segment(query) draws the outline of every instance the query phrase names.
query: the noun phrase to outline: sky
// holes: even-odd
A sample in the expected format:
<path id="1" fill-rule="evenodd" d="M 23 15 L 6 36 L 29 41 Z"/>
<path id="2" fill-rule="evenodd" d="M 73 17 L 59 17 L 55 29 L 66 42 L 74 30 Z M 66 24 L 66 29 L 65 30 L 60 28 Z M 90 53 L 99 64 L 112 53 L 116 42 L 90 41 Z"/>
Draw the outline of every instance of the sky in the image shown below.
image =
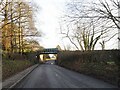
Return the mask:
<path id="1" fill-rule="evenodd" d="M 62 46 L 60 47 L 63 48 L 63 45 L 69 45 L 70 43 L 71 42 L 67 39 L 61 40 L 60 29 L 59 31 L 60 26 L 59 25 L 60 17 L 63 16 L 64 13 L 62 13 L 66 10 L 64 10 L 65 8 L 66 2 L 70 0 L 34 0 L 33 2 L 37 4 L 40 8 L 37 12 L 36 14 L 35 21 L 36 28 L 41 32 L 43 33 L 42 36 L 43 37 L 37 38 L 37 40 L 40 44 L 42 46 L 46 48 L 54 48 L 58 45 Z M 116 42 L 117 42 L 116 40 L 114 44 L 113 41 L 111 42 L 106 44 L 106 46 L 107 48 L 116 49 Z M 99 45 L 96 47 L 100 48 L 100 45 Z M 71 45 L 72 47 L 72 44 Z"/>
<path id="2" fill-rule="evenodd" d="M 65 0 L 34 0 L 34 2 L 36 2 L 41 8 L 37 13 L 36 17 L 35 21 L 36 19 L 36 25 L 37 29 L 39 29 L 43 33 L 42 37 L 37 40 L 38 42 L 39 40 L 40 45 L 45 47 L 46 48 L 53 48 L 57 46 L 59 44 L 61 44 L 60 34 L 58 33 L 60 33 L 59 30 L 59 18 L 62 16 L 64 7 L 65 7 Z"/>

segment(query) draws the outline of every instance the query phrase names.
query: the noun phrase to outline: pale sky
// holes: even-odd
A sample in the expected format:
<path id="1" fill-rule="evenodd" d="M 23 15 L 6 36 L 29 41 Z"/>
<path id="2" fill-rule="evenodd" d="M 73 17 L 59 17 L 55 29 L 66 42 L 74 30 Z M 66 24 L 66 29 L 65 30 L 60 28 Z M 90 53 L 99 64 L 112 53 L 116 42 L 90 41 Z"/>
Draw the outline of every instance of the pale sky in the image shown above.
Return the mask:
<path id="1" fill-rule="evenodd" d="M 69 45 L 69 43 L 70 43 L 68 39 L 61 41 L 61 37 L 59 33 L 60 33 L 59 30 L 59 20 L 60 18 L 63 14 L 63 12 L 65 8 L 65 2 L 69 0 L 35 0 L 32 2 L 38 3 L 36 4 L 42 8 L 37 12 L 36 17 L 36 25 L 37 29 L 43 32 L 43 34 L 44 32 L 43 37 L 38 38 L 37 41 L 39 41 L 40 45 L 46 48 L 53 48 L 57 46 L 58 45 L 60 45 L 63 49 L 63 44 L 65 45 Z M 116 44 L 116 40 L 115 43 L 108 43 L 105 45 L 109 48 L 114 49 L 112 48 L 116 49 L 117 48 Z M 97 46 L 100 47 L 100 45 Z"/>
<path id="2" fill-rule="evenodd" d="M 41 8 L 42 9 L 37 12 L 36 21 L 36 25 L 37 29 L 41 30 L 44 34 L 42 35 L 44 36 L 39 39 L 40 41 L 39 40 L 40 45 L 44 46 L 46 48 L 53 48 L 57 46 L 57 45 L 61 43 L 60 39 L 59 24 L 59 19 L 62 15 L 65 3 L 65 0 L 34 0 L 34 2 L 38 2 L 37 3 Z"/>

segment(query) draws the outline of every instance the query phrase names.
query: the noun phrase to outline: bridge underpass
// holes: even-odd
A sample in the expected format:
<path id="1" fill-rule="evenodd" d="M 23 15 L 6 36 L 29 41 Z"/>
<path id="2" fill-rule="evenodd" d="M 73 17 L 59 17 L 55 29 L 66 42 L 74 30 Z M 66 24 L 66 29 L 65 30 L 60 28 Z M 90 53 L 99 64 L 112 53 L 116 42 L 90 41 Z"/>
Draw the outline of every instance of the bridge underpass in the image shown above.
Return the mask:
<path id="1" fill-rule="evenodd" d="M 57 58 L 57 53 L 59 52 L 58 48 L 48 48 L 46 49 L 45 49 L 37 51 L 37 55 L 36 55 L 38 60 L 41 62 L 43 62 L 51 60 L 55 60 L 56 62 Z"/>

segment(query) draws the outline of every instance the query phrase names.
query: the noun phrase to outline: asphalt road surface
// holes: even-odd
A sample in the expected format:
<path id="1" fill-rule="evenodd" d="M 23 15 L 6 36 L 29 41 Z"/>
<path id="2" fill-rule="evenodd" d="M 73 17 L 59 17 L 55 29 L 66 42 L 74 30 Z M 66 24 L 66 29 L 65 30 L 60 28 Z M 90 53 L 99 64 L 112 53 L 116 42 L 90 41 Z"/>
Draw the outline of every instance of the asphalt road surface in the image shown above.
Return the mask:
<path id="1" fill-rule="evenodd" d="M 44 64 L 39 66 L 34 70 L 23 80 L 18 84 L 17 85 L 15 88 L 115 88 L 114 86 L 97 79 L 81 74 L 67 69 L 61 67 L 56 65 L 46 64 Z"/>

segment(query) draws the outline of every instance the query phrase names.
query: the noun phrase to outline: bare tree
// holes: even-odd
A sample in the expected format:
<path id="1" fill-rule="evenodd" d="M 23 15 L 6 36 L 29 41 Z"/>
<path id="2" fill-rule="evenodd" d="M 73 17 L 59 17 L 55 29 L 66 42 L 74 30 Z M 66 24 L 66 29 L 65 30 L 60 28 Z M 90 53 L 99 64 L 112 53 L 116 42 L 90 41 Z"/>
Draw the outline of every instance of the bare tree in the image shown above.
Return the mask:
<path id="1" fill-rule="evenodd" d="M 120 18 L 118 15 L 118 12 L 120 8 L 120 4 L 119 0 L 111 0 L 107 1 L 109 0 L 106 0 L 102 1 L 104 0 L 99 0 L 99 3 L 94 3 L 95 7 L 91 9 L 93 10 L 92 11 L 100 15 L 97 16 L 102 16 L 98 18 L 102 18 L 107 19 L 112 21 L 119 30 L 120 28 L 120 24 L 119 26 L 120 21 L 119 17 Z"/>
<path id="2" fill-rule="evenodd" d="M 105 41 L 101 41 L 103 42 L 100 42 L 100 44 L 102 48 L 103 51 L 105 48 Z"/>
<path id="3" fill-rule="evenodd" d="M 86 50 L 84 51 L 89 50 L 94 50 L 96 45 L 99 40 L 100 40 L 101 36 L 105 34 L 106 33 L 101 30 L 99 31 L 102 31 L 98 33 L 97 31 L 96 33 L 96 28 L 93 23 L 94 22 L 88 23 L 90 24 L 89 26 L 87 22 L 86 24 L 84 23 L 81 25 L 77 25 L 73 30 L 72 35 L 69 34 L 69 31 L 71 30 L 67 29 L 68 31 L 63 33 L 61 30 L 61 34 L 65 35 L 65 37 L 67 37 L 70 41 L 76 48 L 78 50 L 82 50 L 82 51 Z"/>
<path id="4" fill-rule="evenodd" d="M 92 11 L 98 15 L 98 16 L 102 16 L 98 18 L 105 19 L 107 21 L 112 22 L 112 24 L 110 25 L 112 25 L 119 30 L 117 31 L 119 32 L 117 32 L 110 37 L 110 39 L 108 39 L 108 41 L 117 35 L 118 35 L 118 39 L 120 35 L 120 16 L 119 15 L 120 11 L 119 13 L 120 9 L 120 1 L 118 0 L 99 0 L 99 3 L 94 3 L 95 7 L 96 8 L 92 8 Z M 113 29 L 112 31 L 114 32 Z"/>
<path id="5" fill-rule="evenodd" d="M 83 51 L 82 46 L 82 44 L 84 44 L 86 47 L 86 40 L 88 40 L 87 42 L 92 39 L 92 37 L 97 37 L 98 34 L 99 38 L 96 38 L 97 42 L 99 41 L 97 39 L 101 40 L 100 36 L 105 37 L 103 38 L 105 39 L 98 44 L 102 45 L 102 49 L 104 49 L 105 43 L 109 41 L 115 37 L 119 32 L 116 31 L 116 27 L 118 29 L 120 29 L 120 24 L 119 26 L 120 20 L 118 15 L 118 11 L 120 7 L 120 5 L 119 0 L 109 0 L 111 1 L 106 0 L 102 1 L 104 0 L 99 0 L 99 2 L 97 3 L 94 2 L 90 3 L 92 2 L 83 3 L 84 1 L 83 2 L 79 0 L 72 0 L 71 2 L 67 4 L 67 9 L 66 13 L 67 12 L 63 18 L 65 22 L 66 25 L 67 23 L 67 26 L 76 25 L 74 24 L 84 23 L 84 20 L 86 25 L 89 24 L 90 24 L 91 19 L 95 22 L 91 25 L 95 28 L 96 28 L 93 33 L 93 31 L 92 30 L 92 34 L 89 35 L 89 31 L 91 32 L 91 30 L 90 30 L 86 32 L 84 29 L 84 32 L 82 34 L 84 35 L 80 37 L 80 35 L 77 35 L 73 38 L 77 37 L 78 38 L 77 40 L 79 43 L 83 41 L 79 38 L 84 37 L 84 42 L 85 43 L 80 44 L 79 45 Z M 89 50 L 91 48 L 89 44 L 88 46 Z M 91 39 L 87 39 L 87 37 L 90 37 Z M 78 33 L 76 32 L 76 34 L 80 34 Z M 68 34 L 65 35 L 68 36 Z M 95 36 L 94 34 L 95 32 Z M 111 32 L 111 36 L 110 34 Z M 104 40 L 104 44 L 103 42 Z M 69 38 L 70 40 L 70 37 Z M 72 43 L 73 45 L 73 42 Z"/>

